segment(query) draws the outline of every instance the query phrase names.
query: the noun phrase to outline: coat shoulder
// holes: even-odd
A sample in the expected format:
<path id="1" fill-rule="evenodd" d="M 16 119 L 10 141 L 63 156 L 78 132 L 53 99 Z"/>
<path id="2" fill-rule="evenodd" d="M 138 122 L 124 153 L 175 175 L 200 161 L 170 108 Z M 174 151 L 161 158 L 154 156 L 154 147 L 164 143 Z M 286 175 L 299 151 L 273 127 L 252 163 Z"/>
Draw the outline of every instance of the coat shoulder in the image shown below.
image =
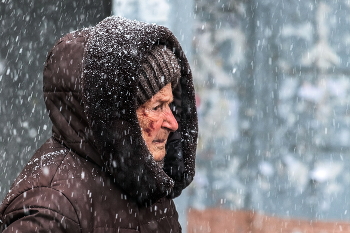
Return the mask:
<path id="1" fill-rule="evenodd" d="M 34 188 L 43 187 L 50 187 L 50 184 L 58 168 L 61 164 L 63 159 L 69 152 L 69 150 L 53 140 L 54 139 L 49 139 L 39 148 L 28 162 L 21 172 L 12 184 L 9 192 L 3 201 L 2 206 L 16 197 L 25 192 Z"/>
<path id="2" fill-rule="evenodd" d="M 63 223 L 67 220 L 74 224 L 78 224 L 78 218 L 73 213 L 75 213 L 73 205 L 64 193 L 52 187 L 52 182 L 56 176 L 58 168 L 60 167 L 70 151 L 52 138 L 47 141 L 38 149 L 11 186 L 10 191 L 4 199 L 0 207 L 0 219 L 3 225 L 3 228 L 11 224 L 13 226 L 21 222 L 20 219 L 26 219 L 27 222 L 29 218 L 38 219 L 42 219 L 44 223 L 48 219 L 56 220 Z"/>

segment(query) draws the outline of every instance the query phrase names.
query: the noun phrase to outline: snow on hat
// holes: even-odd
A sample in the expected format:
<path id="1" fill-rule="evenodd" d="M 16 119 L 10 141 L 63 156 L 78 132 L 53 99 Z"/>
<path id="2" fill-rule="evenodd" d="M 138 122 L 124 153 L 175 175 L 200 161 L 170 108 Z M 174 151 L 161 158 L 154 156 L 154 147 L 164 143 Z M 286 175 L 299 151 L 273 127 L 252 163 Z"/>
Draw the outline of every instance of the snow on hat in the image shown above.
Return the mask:
<path id="1" fill-rule="evenodd" d="M 137 95 L 137 107 L 143 104 L 159 91 L 166 85 L 171 82 L 173 88 L 177 85 L 178 81 L 181 76 L 181 72 L 179 64 L 177 59 L 172 51 L 163 45 L 155 45 L 152 49 L 143 62 L 139 78 L 138 88 Z"/>

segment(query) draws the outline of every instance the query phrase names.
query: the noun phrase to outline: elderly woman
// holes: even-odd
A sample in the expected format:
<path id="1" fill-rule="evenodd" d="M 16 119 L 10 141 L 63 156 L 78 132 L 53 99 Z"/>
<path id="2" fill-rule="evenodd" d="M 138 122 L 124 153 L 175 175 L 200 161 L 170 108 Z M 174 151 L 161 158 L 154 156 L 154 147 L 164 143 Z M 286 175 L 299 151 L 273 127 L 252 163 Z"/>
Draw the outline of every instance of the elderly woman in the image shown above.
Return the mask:
<path id="1" fill-rule="evenodd" d="M 165 27 L 133 21 L 118 17 L 109 17 L 93 27 L 69 33 L 57 42 L 48 56 L 44 70 L 44 99 L 53 125 L 52 136 L 37 151 L 15 181 L 0 208 L 0 225 L 3 232 L 162 232 L 181 232 L 181 227 L 178 222 L 178 215 L 172 199 L 180 195 L 183 189 L 189 185 L 194 176 L 197 133 L 197 118 L 192 77 L 188 62 L 175 36 Z"/>

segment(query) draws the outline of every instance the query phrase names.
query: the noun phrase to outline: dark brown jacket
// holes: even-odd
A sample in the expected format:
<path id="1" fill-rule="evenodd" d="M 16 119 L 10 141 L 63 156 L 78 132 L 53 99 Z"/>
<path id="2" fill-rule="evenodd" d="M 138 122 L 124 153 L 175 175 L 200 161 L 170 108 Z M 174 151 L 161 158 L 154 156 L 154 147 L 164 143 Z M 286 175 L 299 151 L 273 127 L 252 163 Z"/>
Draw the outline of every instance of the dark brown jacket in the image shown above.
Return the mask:
<path id="1" fill-rule="evenodd" d="M 15 181 L 0 208 L 1 229 L 5 232 L 169 232 L 181 232 L 177 213 L 172 198 L 177 197 L 181 192 L 193 180 L 197 132 L 197 118 L 192 77 L 188 62 L 177 40 L 171 32 L 164 27 L 127 20 L 119 17 L 109 17 L 93 27 L 69 33 L 56 43 L 48 56 L 44 71 L 44 97 L 53 125 L 53 135 L 35 154 Z M 154 44 L 163 44 L 172 49 L 180 62 L 182 75 L 179 85 L 174 89 L 174 113 L 180 128 L 169 136 L 164 168 L 162 169 L 156 164 L 149 152 L 142 137 L 136 114 L 136 95 L 140 66 L 145 56 Z"/>

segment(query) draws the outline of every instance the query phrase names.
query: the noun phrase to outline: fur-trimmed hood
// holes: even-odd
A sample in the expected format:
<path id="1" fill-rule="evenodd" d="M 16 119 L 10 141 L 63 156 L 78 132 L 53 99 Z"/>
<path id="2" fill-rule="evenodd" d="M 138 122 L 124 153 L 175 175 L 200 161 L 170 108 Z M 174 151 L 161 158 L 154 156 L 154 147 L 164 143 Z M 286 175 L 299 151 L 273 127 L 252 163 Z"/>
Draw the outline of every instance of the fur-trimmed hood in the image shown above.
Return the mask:
<path id="1" fill-rule="evenodd" d="M 122 190 L 141 203 L 150 204 L 165 196 L 174 197 L 180 195 L 181 191 L 191 183 L 195 173 L 195 157 L 198 128 L 194 89 L 190 67 L 181 47 L 174 35 L 166 27 L 129 20 L 119 17 L 109 17 L 93 27 L 70 33 L 57 42 L 49 54 L 44 71 L 44 91 L 45 101 L 51 119 L 53 123 L 53 136 L 77 154 L 98 165 L 104 170 L 110 173 Z M 136 96 L 139 73 L 143 59 L 155 44 L 163 44 L 172 50 L 178 59 L 181 67 L 181 78 L 177 87 L 173 90 L 174 100 L 174 114 L 179 124 L 179 129 L 170 135 L 168 140 L 164 168 L 160 168 L 153 159 L 142 137 L 141 131 L 136 114 Z"/>

